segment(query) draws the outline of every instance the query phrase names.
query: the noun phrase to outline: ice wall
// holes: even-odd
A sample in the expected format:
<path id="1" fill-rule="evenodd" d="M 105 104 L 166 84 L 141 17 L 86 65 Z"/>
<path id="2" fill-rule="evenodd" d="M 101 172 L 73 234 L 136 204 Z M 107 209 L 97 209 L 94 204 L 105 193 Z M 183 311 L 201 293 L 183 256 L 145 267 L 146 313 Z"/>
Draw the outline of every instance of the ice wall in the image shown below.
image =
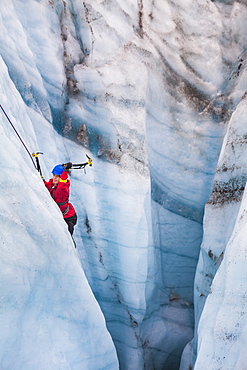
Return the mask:
<path id="1" fill-rule="evenodd" d="M 112 339 L 106 327 L 105 319 L 93 294 L 81 266 L 78 254 L 59 210 L 47 191 L 27 152 L 10 124 L 1 111 L 0 120 L 1 190 L 0 205 L 1 235 L 0 266 L 1 274 L 0 365 L 0 369 L 27 370 L 37 368 L 41 370 L 50 369 L 109 369 L 116 370 L 119 364 Z M 37 148 L 38 142 L 32 122 L 27 114 L 28 110 L 10 78 L 6 66 L 0 57 L 0 99 L 5 108 L 11 122 L 28 147 Z M 49 128 L 44 118 L 40 117 L 40 123 L 46 133 L 46 140 L 53 149 L 57 144 L 62 147 L 62 141 L 50 126 Z"/>
<path id="2" fill-rule="evenodd" d="M 71 177 L 72 187 L 72 200 L 80 217 L 75 236 L 81 263 L 94 294 L 103 312 L 117 351 L 121 369 L 178 369 L 182 350 L 193 336 L 194 319 L 193 312 L 193 283 L 202 238 L 204 206 L 210 195 L 221 145 L 231 115 L 239 99 L 237 95 L 231 95 L 235 84 L 228 81 L 234 62 L 236 67 L 233 71 L 237 77 L 242 62 L 238 58 L 246 47 L 246 34 L 242 32 L 246 22 L 246 5 L 238 1 L 123 1 L 65 1 L 55 0 L 40 2 L 29 0 L 24 2 L 3 0 L 1 4 L 1 53 L 11 79 L 22 98 L 37 141 L 28 144 L 45 153 L 42 162 L 46 179 L 53 164 L 69 161 L 82 162 L 87 151 L 93 158 L 94 167 L 86 174 L 74 171 Z M 12 112 L 15 108 L 21 125 L 25 126 L 26 115 L 14 105 L 8 108 Z M 8 86 L 3 82 L 3 104 L 7 105 L 4 91 Z"/>
<path id="3" fill-rule="evenodd" d="M 15 117 L 21 134 L 26 133 L 25 138 L 29 136 L 24 127 L 28 116 L 32 130 L 36 135 L 35 142 L 29 137 L 28 144 L 32 151 L 41 150 L 45 155 L 40 159 L 45 179 L 49 176 L 54 164 L 71 160 L 77 163 L 84 162 L 86 153 L 93 157 L 93 167 L 85 175 L 83 171 L 73 172 L 71 177 L 72 187 L 72 201 L 78 213 L 78 224 L 75 237 L 82 265 L 95 295 L 102 308 L 109 329 L 116 345 L 121 363 L 125 366 L 143 366 L 142 354 L 139 350 L 139 324 L 142 320 L 146 307 L 145 294 L 145 284 L 147 277 L 147 255 L 148 245 L 152 242 L 149 238 L 150 226 L 150 183 L 147 166 L 147 153 L 145 141 L 145 113 L 143 97 L 146 91 L 140 82 L 139 95 L 133 84 L 136 78 L 142 81 L 143 76 L 135 75 L 135 67 L 139 62 L 130 69 L 126 59 L 121 60 L 125 65 L 122 70 L 118 70 L 117 61 L 111 69 L 104 60 L 99 65 L 99 70 L 83 62 L 86 57 L 86 43 L 89 24 L 83 35 L 83 46 L 79 36 L 80 30 L 90 17 L 89 10 L 80 7 L 80 3 L 50 2 L 49 4 L 30 1 L 27 5 L 20 2 L 5 2 L 1 3 L 2 27 L 1 51 L 11 78 L 26 105 L 26 114 L 18 106 L 10 107 L 4 93 L 10 82 L 2 81 L 2 103 L 11 118 Z M 101 354 L 107 344 L 112 349 L 108 339 L 109 334 L 98 328 L 107 339 L 100 351 L 95 350 L 100 343 L 90 326 L 95 324 L 88 322 L 87 333 L 94 342 L 89 352 L 88 358 L 96 368 L 100 357 L 103 369 L 108 366 Z M 61 134 L 62 132 L 85 147 L 63 139 L 54 131 L 53 126 Z M 124 84 L 127 79 L 126 90 L 117 88 L 117 84 Z M 109 56 L 111 44 L 104 52 Z M 75 20 L 75 11 L 78 15 L 79 26 Z M 112 366 L 118 367 L 117 361 L 112 360 Z M 49 226 L 56 232 L 56 223 Z M 105 91 L 105 84 L 110 86 L 107 94 Z M 92 360 L 91 353 L 95 353 L 96 361 Z M 75 81 L 74 73 L 79 78 Z M 141 66 L 139 72 L 145 71 Z M 79 42 L 81 49 L 76 48 Z M 90 368 L 85 362 L 84 366 Z"/>
<path id="4" fill-rule="evenodd" d="M 213 190 L 206 208 L 204 224 L 204 236 L 195 281 L 196 323 L 198 327 L 198 334 L 195 338 L 194 349 L 194 361 L 196 360 L 195 369 L 208 368 L 216 369 L 220 367 L 236 369 L 243 367 L 246 360 L 245 353 L 242 349 L 244 345 L 244 334 L 246 325 L 244 296 L 246 283 L 245 268 L 241 267 L 245 260 L 245 239 L 246 221 L 245 217 L 246 201 L 245 189 L 247 177 L 245 154 L 246 148 L 246 61 L 246 52 L 239 57 L 238 62 L 234 67 L 229 80 L 231 87 L 231 98 L 234 103 L 233 112 L 222 148 L 215 177 Z M 214 343 L 213 348 L 209 343 Z M 198 350 L 198 359 L 196 359 Z"/>
<path id="5" fill-rule="evenodd" d="M 162 362 L 166 358 L 164 369 L 173 369 L 179 365 L 181 351 L 185 343 L 193 337 L 193 284 L 203 229 L 202 225 L 204 205 L 209 196 L 220 148 L 229 117 L 228 113 L 231 106 L 225 84 L 229 77 L 230 73 L 227 63 L 231 64 L 235 53 L 230 56 L 222 36 L 227 37 L 224 8 L 220 9 L 210 2 L 189 2 L 163 6 L 155 2 L 149 17 L 149 37 L 159 54 L 158 61 L 150 70 L 147 105 L 147 137 L 152 189 L 152 212 L 154 243 L 155 248 L 152 252 L 149 266 L 151 278 L 148 283 L 152 284 L 151 293 L 153 305 L 148 306 L 143 327 L 148 344 L 144 351 L 146 362 L 150 368 L 160 367 Z M 163 27 L 155 28 L 155 37 L 152 32 L 158 20 L 170 19 Z M 206 66 L 211 66 L 210 73 Z"/>

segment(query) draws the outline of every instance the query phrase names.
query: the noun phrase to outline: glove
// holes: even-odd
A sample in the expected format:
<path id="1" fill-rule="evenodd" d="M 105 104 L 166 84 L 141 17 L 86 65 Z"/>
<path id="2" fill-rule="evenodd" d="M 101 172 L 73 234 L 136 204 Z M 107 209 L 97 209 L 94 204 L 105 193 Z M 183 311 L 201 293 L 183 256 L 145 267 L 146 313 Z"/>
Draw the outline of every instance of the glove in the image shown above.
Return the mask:
<path id="1" fill-rule="evenodd" d="M 64 169 L 67 170 L 71 169 L 72 165 L 72 164 L 73 163 L 69 162 L 64 165 Z"/>

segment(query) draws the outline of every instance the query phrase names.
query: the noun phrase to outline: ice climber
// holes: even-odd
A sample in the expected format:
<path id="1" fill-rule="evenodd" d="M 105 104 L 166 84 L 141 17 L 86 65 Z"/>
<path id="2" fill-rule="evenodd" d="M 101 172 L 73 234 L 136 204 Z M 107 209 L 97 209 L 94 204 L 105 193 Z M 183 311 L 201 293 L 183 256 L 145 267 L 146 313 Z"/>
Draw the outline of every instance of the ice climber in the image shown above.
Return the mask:
<path id="1" fill-rule="evenodd" d="M 53 168 L 52 172 L 53 176 L 48 182 L 44 181 L 46 187 L 49 191 L 51 195 L 54 200 L 58 205 L 63 215 L 64 221 L 68 224 L 68 229 L 71 235 L 73 234 L 74 228 L 77 222 L 77 217 L 76 212 L 73 206 L 69 201 L 70 189 L 70 181 L 68 178 L 68 174 L 69 170 L 72 166 L 71 161 L 65 165 L 57 165 Z"/>

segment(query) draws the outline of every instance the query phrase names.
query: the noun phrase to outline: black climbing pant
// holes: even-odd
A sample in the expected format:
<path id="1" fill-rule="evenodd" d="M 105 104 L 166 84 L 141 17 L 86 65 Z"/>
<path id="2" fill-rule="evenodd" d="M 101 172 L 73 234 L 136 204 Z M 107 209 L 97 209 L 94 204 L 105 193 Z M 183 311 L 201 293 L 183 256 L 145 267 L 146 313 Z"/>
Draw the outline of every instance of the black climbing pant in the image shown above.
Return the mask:
<path id="1" fill-rule="evenodd" d="M 65 218 L 64 219 L 68 226 L 68 229 L 71 235 L 73 235 L 74 227 L 76 225 L 77 221 L 77 215 L 75 214 L 74 216 Z"/>

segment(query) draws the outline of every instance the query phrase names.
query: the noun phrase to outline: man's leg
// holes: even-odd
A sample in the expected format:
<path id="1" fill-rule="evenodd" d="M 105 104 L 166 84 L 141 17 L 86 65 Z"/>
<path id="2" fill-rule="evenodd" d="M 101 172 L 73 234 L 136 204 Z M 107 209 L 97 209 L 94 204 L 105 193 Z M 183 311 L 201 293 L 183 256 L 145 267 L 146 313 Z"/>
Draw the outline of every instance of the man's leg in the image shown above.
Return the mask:
<path id="1" fill-rule="evenodd" d="M 68 229 L 71 235 L 73 235 L 74 227 L 76 225 L 77 221 L 77 216 L 75 213 L 75 215 L 71 217 L 65 218 L 64 219 L 68 226 Z"/>

